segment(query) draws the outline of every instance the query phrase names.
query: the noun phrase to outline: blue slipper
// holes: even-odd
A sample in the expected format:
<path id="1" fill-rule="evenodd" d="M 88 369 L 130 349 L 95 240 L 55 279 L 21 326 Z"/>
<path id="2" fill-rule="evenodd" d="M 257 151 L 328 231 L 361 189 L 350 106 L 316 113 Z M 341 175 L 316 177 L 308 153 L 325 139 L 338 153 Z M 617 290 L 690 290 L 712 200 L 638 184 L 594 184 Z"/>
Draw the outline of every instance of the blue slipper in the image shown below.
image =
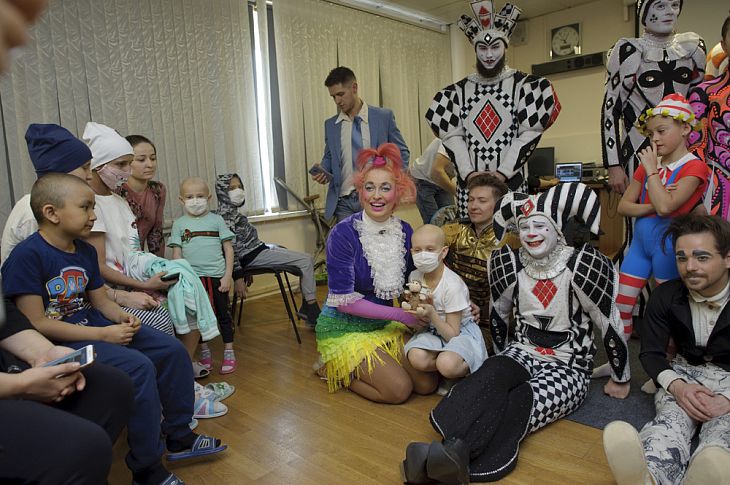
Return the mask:
<path id="1" fill-rule="evenodd" d="M 160 485 L 185 485 L 185 482 L 181 479 L 175 475 L 171 473 L 164 481 L 159 484 Z M 132 485 L 139 485 L 138 482 L 134 481 L 133 480 Z"/>
<path id="2" fill-rule="evenodd" d="M 175 461 L 197 457 L 219 453 L 227 449 L 227 445 L 223 445 L 215 446 L 216 439 L 210 436 L 202 435 L 198 435 L 192 446 L 189 450 L 168 453 L 167 458 L 168 461 Z"/>

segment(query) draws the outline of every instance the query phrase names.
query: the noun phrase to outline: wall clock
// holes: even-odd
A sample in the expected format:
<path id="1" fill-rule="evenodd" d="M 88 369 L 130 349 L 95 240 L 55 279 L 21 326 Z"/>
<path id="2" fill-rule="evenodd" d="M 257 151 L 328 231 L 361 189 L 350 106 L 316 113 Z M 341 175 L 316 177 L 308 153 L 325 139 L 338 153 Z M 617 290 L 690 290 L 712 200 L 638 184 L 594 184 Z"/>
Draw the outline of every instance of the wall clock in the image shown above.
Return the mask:
<path id="1" fill-rule="evenodd" d="M 551 51 L 550 55 L 552 59 L 558 59 L 581 54 L 581 35 L 580 24 L 576 23 L 558 27 L 551 29 L 550 42 Z"/>

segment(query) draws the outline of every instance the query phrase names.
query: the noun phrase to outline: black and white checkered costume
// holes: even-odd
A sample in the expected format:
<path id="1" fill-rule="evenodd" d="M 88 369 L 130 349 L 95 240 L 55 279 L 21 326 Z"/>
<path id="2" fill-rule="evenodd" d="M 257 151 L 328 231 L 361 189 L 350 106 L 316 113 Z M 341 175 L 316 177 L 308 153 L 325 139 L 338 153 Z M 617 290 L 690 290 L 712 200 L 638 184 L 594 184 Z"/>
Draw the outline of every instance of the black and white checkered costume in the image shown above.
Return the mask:
<path id="1" fill-rule="evenodd" d="M 470 451 L 469 473 L 472 481 L 496 481 L 504 476 L 516 466 L 519 444 L 526 435 L 571 413 L 581 405 L 587 394 L 594 354 L 593 326 L 601 328 L 614 382 L 627 382 L 630 378 L 627 346 L 622 337 L 623 328 L 615 302 L 618 289 L 618 276 L 611 261 L 589 244 L 577 249 L 564 245 L 561 227 L 572 216 L 589 225 L 594 233 L 598 231 L 600 216 L 596 195 L 583 184 L 566 184 L 552 189 L 536 198 L 517 193 L 504 196 L 495 215 L 495 234 L 501 234 L 513 221 L 539 214 L 549 218 L 558 230 L 560 243 L 538 266 L 525 249 L 514 250 L 506 246 L 492 253 L 489 262 L 492 309 L 490 315 L 490 328 L 497 356 L 487 359 L 480 369 L 457 384 L 432 412 L 430 417 L 434 428 L 446 438 L 460 438 L 468 444 Z M 515 341 L 508 342 L 508 324 L 513 318 L 515 323 Z"/>
<path id="2" fill-rule="evenodd" d="M 506 177 L 509 189 L 525 191 L 527 172 L 526 161 L 535 149 L 543 132 L 554 122 L 560 111 L 560 105 L 552 84 L 546 79 L 505 67 L 501 74 L 493 78 L 485 78 L 475 73 L 443 89 L 436 94 L 425 116 L 436 136 L 441 138 L 450 158 L 455 162 L 457 169 L 457 200 L 461 217 L 466 217 L 466 178 L 474 171 L 497 171 Z"/>
<path id="3" fill-rule="evenodd" d="M 611 50 L 608 62 L 604 97 L 601 114 L 601 129 L 604 167 L 623 166 L 630 180 L 639 163 L 636 153 L 646 138 L 635 125 L 638 119 L 646 110 L 655 106 L 668 94 L 677 93 L 687 97 L 691 88 L 703 81 L 706 54 L 704 41 L 695 33 L 689 32 L 674 35 L 662 41 L 645 34 L 640 38 L 621 38 Z M 625 218 L 625 232 L 623 246 L 614 258 L 620 265 L 633 235 L 633 218 Z"/>

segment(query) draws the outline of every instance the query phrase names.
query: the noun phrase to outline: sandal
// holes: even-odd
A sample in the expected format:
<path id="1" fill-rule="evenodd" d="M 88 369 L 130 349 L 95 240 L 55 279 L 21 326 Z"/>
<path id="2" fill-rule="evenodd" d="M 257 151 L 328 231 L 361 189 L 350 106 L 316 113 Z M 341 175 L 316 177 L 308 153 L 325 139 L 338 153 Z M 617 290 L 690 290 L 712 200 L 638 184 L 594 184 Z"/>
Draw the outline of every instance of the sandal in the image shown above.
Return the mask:
<path id="1" fill-rule="evenodd" d="M 170 473 L 166 479 L 162 481 L 159 485 L 185 485 L 185 482 L 174 474 Z M 139 483 L 133 480 L 132 485 L 139 485 Z"/>
<path id="2" fill-rule="evenodd" d="M 225 350 L 221 368 L 220 370 L 220 374 L 229 374 L 235 372 L 236 368 L 236 362 L 235 355 L 233 350 Z"/>
<path id="3" fill-rule="evenodd" d="M 227 449 L 227 445 L 223 444 L 216 446 L 216 439 L 210 436 L 202 435 L 198 435 L 190 449 L 184 451 L 167 453 L 167 461 L 175 461 L 197 457 L 218 453 Z"/>
<path id="4" fill-rule="evenodd" d="M 194 418 L 201 419 L 216 418 L 224 415 L 228 412 L 228 408 L 225 405 L 214 400 L 210 397 L 203 397 L 201 396 L 196 399 L 193 416 Z"/>
<path id="5" fill-rule="evenodd" d="M 205 388 L 213 392 L 215 402 L 216 401 L 221 401 L 231 396 L 235 391 L 235 387 L 225 382 L 219 382 L 217 383 L 211 383 L 206 385 Z"/>
<path id="6" fill-rule="evenodd" d="M 193 370 L 193 375 L 194 379 L 199 379 L 207 377 L 210 373 L 211 372 L 202 365 L 197 362 L 193 362 L 192 364 Z"/>

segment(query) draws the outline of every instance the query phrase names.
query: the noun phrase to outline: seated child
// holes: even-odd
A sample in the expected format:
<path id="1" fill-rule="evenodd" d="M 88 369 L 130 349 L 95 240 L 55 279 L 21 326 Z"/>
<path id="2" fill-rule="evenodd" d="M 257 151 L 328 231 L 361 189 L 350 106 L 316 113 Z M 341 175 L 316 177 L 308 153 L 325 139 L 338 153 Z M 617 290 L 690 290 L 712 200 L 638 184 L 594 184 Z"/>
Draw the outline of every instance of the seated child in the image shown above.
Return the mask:
<path id="1" fill-rule="evenodd" d="M 430 288 L 433 304 L 420 304 L 425 310 L 425 314 L 422 318 L 430 322 L 428 330 L 416 334 L 405 345 L 405 352 L 410 363 L 415 369 L 426 372 L 436 372 L 449 379 L 462 377 L 477 370 L 487 358 L 486 346 L 481 331 L 472 316 L 468 288 L 458 275 L 444 265 L 443 261 L 448 251 L 444 233 L 439 227 L 426 224 L 413 232 L 411 252 L 416 269 L 409 276 L 410 281 L 420 281 Z"/>
<path id="2" fill-rule="evenodd" d="M 225 348 L 220 374 L 229 374 L 236 370 L 236 360 L 233 347 L 233 327 L 229 307 L 230 303 L 229 296 L 232 278 L 234 256 L 232 242 L 235 236 L 227 227 L 222 217 L 209 211 L 210 192 L 206 183 L 198 177 L 189 177 L 181 182 L 179 200 L 183 206 L 185 214 L 174 221 L 168 247 L 173 248 L 173 259 L 183 258 L 188 261 L 205 286 L 216 313 Z M 201 343 L 202 357 L 199 363 L 210 370 L 212 363 L 210 350 L 206 343 Z M 192 340 L 193 351 L 198 342 Z"/>
<path id="3" fill-rule="evenodd" d="M 270 248 L 258 238 L 256 228 L 248 222 L 247 216 L 241 212 L 245 201 L 245 194 L 244 187 L 238 175 L 233 173 L 218 175 L 216 183 L 216 191 L 219 207 L 217 213 L 221 215 L 231 231 L 235 232 L 235 239 L 233 243 L 235 255 L 233 268 L 234 288 L 237 297 L 245 298 L 247 286 L 242 275 L 244 268 L 255 268 L 281 264 L 296 266 L 301 271 L 300 286 L 303 300 L 298 313 L 300 317 L 305 319 L 309 327 L 314 327 L 320 312 L 316 297 L 316 287 L 312 258 L 307 254 L 280 248 Z"/>
<path id="4" fill-rule="evenodd" d="M 3 292 L 13 300 L 38 331 L 50 339 L 76 349 L 93 343 L 98 361 L 119 368 L 131 377 L 135 390 L 134 406 L 128 425 L 129 454 L 126 459 L 135 483 L 146 485 L 169 484 L 178 478 L 163 467 L 160 459 L 166 445 L 169 452 L 167 459 L 171 461 L 221 452 L 227 448 L 215 438 L 197 435 L 188 428 L 193 414 L 194 398 L 191 364 L 183 346 L 173 337 L 141 324 L 138 318 L 122 310 L 105 292 L 95 249 L 81 239 L 89 236 L 95 219 L 94 206 L 94 193 L 84 181 L 68 174 L 49 174 L 36 181 L 31 192 L 31 207 L 39 225 L 39 230 L 17 246 L 2 266 Z"/>

